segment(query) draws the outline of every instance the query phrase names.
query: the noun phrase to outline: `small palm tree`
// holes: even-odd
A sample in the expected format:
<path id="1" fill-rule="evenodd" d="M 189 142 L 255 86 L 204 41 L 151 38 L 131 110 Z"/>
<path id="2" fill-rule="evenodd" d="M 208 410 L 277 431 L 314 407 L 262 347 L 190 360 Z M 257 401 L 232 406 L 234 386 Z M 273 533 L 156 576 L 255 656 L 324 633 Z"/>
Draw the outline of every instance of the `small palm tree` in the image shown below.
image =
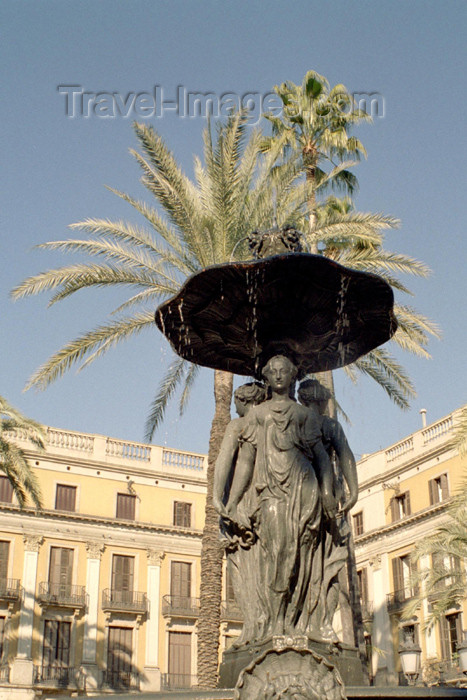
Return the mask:
<path id="1" fill-rule="evenodd" d="M 40 424 L 26 417 L 8 403 L 4 397 L 0 396 L 0 470 L 8 479 L 18 500 L 20 507 L 25 507 L 28 495 L 38 508 L 42 508 L 40 486 L 37 478 L 28 463 L 24 450 L 17 445 L 14 439 L 17 436 L 30 442 L 37 448 L 44 449 L 45 445 L 45 431 Z"/>

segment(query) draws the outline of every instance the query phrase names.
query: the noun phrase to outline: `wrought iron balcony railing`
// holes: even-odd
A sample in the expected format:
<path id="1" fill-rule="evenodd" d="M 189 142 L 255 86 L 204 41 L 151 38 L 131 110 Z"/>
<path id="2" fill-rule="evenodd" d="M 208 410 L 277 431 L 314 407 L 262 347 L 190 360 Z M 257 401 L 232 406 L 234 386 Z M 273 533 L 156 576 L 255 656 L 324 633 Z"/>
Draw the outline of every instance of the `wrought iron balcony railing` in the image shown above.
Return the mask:
<path id="1" fill-rule="evenodd" d="M 139 672 L 135 671 L 111 670 L 106 670 L 104 673 L 104 684 L 115 690 L 140 690 L 140 676 Z"/>
<path id="2" fill-rule="evenodd" d="M 188 674 L 176 673 L 167 673 L 161 675 L 161 686 L 164 690 L 187 689 L 197 687 L 198 683 L 197 676 Z"/>
<path id="3" fill-rule="evenodd" d="M 52 687 L 67 687 L 71 685 L 78 687 L 80 676 L 80 669 L 78 668 L 67 666 L 63 666 L 56 664 L 44 664 L 41 666 L 34 666 L 34 684 Z"/>
<path id="4" fill-rule="evenodd" d="M 401 589 L 387 595 L 387 605 L 388 611 L 392 611 L 398 609 L 403 606 L 406 602 L 418 594 L 418 589 L 415 587 L 411 588 Z"/>
<path id="5" fill-rule="evenodd" d="M 243 622 L 243 615 L 240 609 L 235 601 L 222 601 L 221 608 L 221 620 L 230 621 Z"/>
<path id="6" fill-rule="evenodd" d="M 192 618 L 198 617 L 200 607 L 199 598 L 193 598 L 180 596 L 164 595 L 162 601 L 162 612 L 163 616 L 174 616 Z"/>
<path id="7" fill-rule="evenodd" d="M 43 605 L 55 605 L 65 607 L 82 608 L 86 607 L 87 601 L 87 596 L 85 586 L 79 586 L 48 582 L 40 582 L 39 587 L 38 602 Z"/>
<path id="8" fill-rule="evenodd" d="M 105 611 L 114 611 L 133 612 L 137 614 L 145 614 L 148 610 L 148 602 L 146 593 L 142 592 L 110 589 L 104 589 L 102 593 L 102 609 Z"/>
<path id="9" fill-rule="evenodd" d="M 16 601 L 20 599 L 22 590 L 19 579 L 0 579 L 0 600 Z"/>

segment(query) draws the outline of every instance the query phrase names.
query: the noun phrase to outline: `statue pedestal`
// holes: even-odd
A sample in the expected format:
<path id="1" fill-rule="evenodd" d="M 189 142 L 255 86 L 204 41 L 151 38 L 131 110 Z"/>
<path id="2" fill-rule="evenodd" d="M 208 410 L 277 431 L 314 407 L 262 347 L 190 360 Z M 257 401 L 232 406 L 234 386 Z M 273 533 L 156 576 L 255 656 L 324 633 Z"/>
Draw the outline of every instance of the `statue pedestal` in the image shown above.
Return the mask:
<path id="1" fill-rule="evenodd" d="M 304 647 L 301 643 L 296 647 L 297 651 L 308 649 L 323 657 L 337 669 L 345 686 L 363 686 L 368 685 L 368 681 L 365 677 L 361 660 L 357 648 L 342 643 L 334 644 L 308 640 L 306 638 Z M 278 649 L 278 645 L 270 638 L 262 644 L 244 646 L 240 648 L 231 648 L 224 652 L 219 671 L 219 688 L 231 688 L 235 687 L 241 671 L 258 658 L 271 650 Z M 295 648 L 289 644 L 289 648 Z"/>

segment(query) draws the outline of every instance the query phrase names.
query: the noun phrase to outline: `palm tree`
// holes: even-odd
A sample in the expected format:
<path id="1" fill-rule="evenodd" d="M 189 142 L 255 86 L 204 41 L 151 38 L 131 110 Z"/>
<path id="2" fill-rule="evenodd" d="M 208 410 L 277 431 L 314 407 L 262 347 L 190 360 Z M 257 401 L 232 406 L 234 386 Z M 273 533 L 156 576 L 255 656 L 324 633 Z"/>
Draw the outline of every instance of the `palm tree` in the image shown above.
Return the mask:
<path id="1" fill-rule="evenodd" d="M 252 230 L 272 226 L 276 212 L 279 226 L 299 217 L 301 192 L 292 186 L 298 174 L 293 166 L 286 164 L 275 170 L 273 183 L 269 174 L 276 155 L 273 151 L 259 164 L 261 134 L 254 130 L 246 140 L 246 114 L 234 114 L 219 128 L 214 143 L 209 125 L 204 132 L 204 165 L 195 158 L 195 182 L 185 176 L 161 138 L 153 128 L 140 124 L 133 125 L 143 153 L 132 151 L 143 172 L 142 182 L 160 206 L 165 216 L 156 209 L 122 192 L 113 191 L 133 207 L 145 220 L 146 228 L 119 221 L 87 219 L 70 227 L 88 234 L 88 238 L 43 243 L 39 248 L 73 253 L 79 252 L 91 257 L 91 261 L 53 269 L 29 278 L 12 291 L 15 299 L 44 292 L 53 292 L 50 305 L 63 300 L 80 289 L 124 286 L 133 290 L 129 298 L 114 311 L 117 317 L 73 340 L 48 359 L 29 380 L 28 386 L 44 388 L 81 360 L 84 367 L 118 343 L 146 329 L 154 330 L 154 309 L 160 301 L 177 293 L 186 277 L 207 266 L 241 258 L 247 254 L 247 247 L 240 245 Z M 214 371 L 215 412 L 211 428 L 208 459 L 206 516 L 203 534 L 201 566 L 201 610 L 198 628 L 198 664 L 199 682 L 202 687 L 215 687 L 217 678 L 218 644 L 220 617 L 222 558 L 218 534 L 218 517 L 212 505 L 213 470 L 222 437 L 230 418 L 233 375 L 222 371 Z M 151 439 L 175 390 L 182 385 L 180 407 L 182 412 L 199 367 L 175 356 L 162 381 L 151 408 L 146 427 L 146 438 Z"/>
<path id="2" fill-rule="evenodd" d="M 11 405 L 4 397 L 0 396 L 0 472 L 4 474 L 9 481 L 12 487 L 21 508 L 25 507 L 28 495 L 38 508 L 42 508 L 40 486 L 37 478 L 28 463 L 25 451 L 16 444 L 14 438 L 19 437 L 32 443 L 36 448 L 45 449 L 45 433 L 43 427 L 38 423 L 26 417 Z"/>

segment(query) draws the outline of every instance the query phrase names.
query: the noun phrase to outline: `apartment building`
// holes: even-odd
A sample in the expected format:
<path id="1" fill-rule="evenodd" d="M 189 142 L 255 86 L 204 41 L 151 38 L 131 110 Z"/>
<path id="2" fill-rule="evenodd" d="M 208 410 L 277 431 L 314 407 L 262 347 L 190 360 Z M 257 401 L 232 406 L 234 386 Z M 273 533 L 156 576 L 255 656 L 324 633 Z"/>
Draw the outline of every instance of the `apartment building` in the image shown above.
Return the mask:
<path id="1" fill-rule="evenodd" d="M 206 490 L 207 456 L 157 446 L 128 442 L 107 437 L 48 428 L 46 452 L 37 452 L 19 434 L 14 437 L 26 451 L 42 485 L 44 511 L 27 508 L 20 512 L 7 479 L 0 476 L 0 697 L 19 700 L 52 694 L 70 695 L 78 691 L 155 690 L 166 687 L 188 687 L 196 683 L 196 625 L 199 612 L 200 555 Z M 240 617 L 227 582 L 223 614 L 221 649 L 239 633 Z"/>
<path id="2" fill-rule="evenodd" d="M 422 629 L 429 611 L 430 600 L 425 600 L 417 614 L 412 620 L 403 620 L 401 615 L 404 605 L 417 593 L 413 581 L 413 565 L 410 555 L 418 541 L 435 531 L 447 518 L 446 510 L 465 475 L 466 462 L 450 444 L 456 417 L 455 412 L 430 425 L 423 425 L 421 429 L 386 449 L 363 457 L 358 464 L 360 496 L 351 514 L 363 615 L 368 645 L 371 651 L 371 670 L 376 685 L 397 684 L 402 680 L 398 650 L 406 635 L 421 646 L 423 673 L 426 680 L 460 676 L 456 663 L 458 642 L 462 640 L 462 631 L 467 625 L 467 601 L 461 606 L 450 609 L 442 621 L 429 631 Z M 442 562 L 454 569 L 464 569 L 466 561 Z M 418 565 L 424 567 L 436 567 L 437 563 L 426 558 Z"/>

